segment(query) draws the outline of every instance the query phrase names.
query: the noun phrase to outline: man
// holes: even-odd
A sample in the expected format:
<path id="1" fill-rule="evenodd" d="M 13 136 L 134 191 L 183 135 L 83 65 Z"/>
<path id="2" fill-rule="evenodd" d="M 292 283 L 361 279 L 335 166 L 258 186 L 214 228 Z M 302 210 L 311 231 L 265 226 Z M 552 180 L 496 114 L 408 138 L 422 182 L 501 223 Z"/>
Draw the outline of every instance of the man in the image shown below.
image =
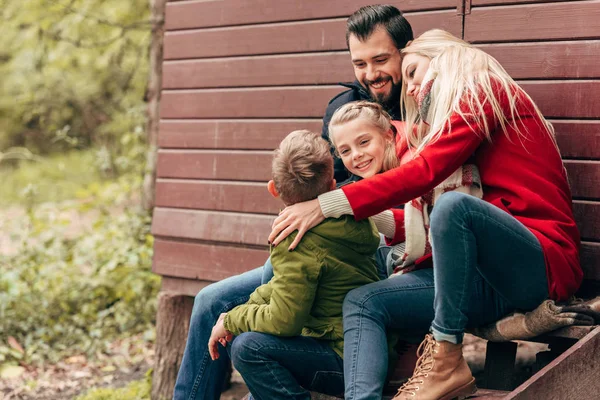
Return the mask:
<path id="1" fill-rule="evenodd" d="M 348 18 L 346 36 L 355 73 L 356 81 L 346 87 L 350 88 L 330 101 L 325 114 L 322 134 L 324 138 L 328 139 L 327 127 L 333 113 L 338 107 L 351 101 L 368 99 L 381 103 L 394 118 L 400 119 L 399 98 L 401 70 L 400 51 L 413 36 L 411 27 L 398 9 L 387 4 L 362 7 Z M 174 392 L 174 400 L 186 400 L 199 399 L 206 400 L 219 399 L 229 367 L 229 359 L 226 351 L 221 346 L 218 360 L 212 361 L 207 346 L 212 330 L 220 315 L 248 301 L 250 294 L 262 283 L 266 283 L 272 275 L 272 266 L 269 259 L 264 266 L 210 285 L 200 291 L 196 297 L 191 317 L 187 343 Z M 342 182 L 349 177 L 340 160 L 336 160 L 335 177 L 338 182 Z"/>
<path id="2" fill-rule="evenodd" d="M 413 39 L 413 33 L 409 23 L 398 9 L 389 5 L 375 5 L 362 7 L 350 16 L 347 21 L 346 40 L 350 53 L 356 79 L 353 83 L 340 85 L 350 88 L 331 99 L 324 115 L 322 136 L 329 141 L 328 128 L 329 122 L 334 112 L 340 107 L 348 102 L 362 100 L 374 101 L 382 105 L 393 119 L 400 120 L 401 116 L 399 104 L 401 85 L 400 50 L 406 46 L 407 42 Z M 335 160 L 335 178 L 337 182 L 345 182 L 349 176 L 340 159 Z"/>

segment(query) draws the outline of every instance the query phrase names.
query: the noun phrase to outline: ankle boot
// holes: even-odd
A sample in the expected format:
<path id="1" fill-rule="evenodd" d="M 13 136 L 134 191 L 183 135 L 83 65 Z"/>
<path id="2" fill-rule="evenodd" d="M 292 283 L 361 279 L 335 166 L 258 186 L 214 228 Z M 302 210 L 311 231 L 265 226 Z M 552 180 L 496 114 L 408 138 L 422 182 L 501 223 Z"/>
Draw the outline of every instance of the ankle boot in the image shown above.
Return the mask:
<path id="1" fill-rule="evenodd" d="M 429 333 L 419 347 L 418 353 L 419 357 L 413 375 L 398 391 L 393 400 L 443 400 L 462 399 L 472 394 L 476 391 L 475 381 L 467 364 L 462 355 L 462 344 L 455 344 L 444 341 L 438 342 Z"/>

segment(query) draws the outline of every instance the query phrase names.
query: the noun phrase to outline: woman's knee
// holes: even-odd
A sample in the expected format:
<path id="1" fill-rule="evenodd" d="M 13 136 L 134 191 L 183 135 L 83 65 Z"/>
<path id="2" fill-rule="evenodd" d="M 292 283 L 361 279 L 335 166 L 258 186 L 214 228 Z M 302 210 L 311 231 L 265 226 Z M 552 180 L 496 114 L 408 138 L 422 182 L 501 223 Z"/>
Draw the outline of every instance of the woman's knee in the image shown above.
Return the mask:
<path id="1" fill-rule="evenodd" d="M 444 231 L 458 219 L 463 220 L 467 217 L 468 211 L 474 208 L 475 204 L 481 200 L 471 195 L 459 192 L 451 192 L 443 193 L 435 203 L 430 219 L 430 229 L 433 236 L 440 231 Z"/>
<path id="2" fill-rule="evenodd" d="M 380 305 L 376 295 L 373 291 L 373 288 L 365 286 L 351 290 L 345 297 L 342 308 L 344 320 L 359 316 L 370 316 L 372 317 L 379 314 L 382 309 L 381 305 Z"/>

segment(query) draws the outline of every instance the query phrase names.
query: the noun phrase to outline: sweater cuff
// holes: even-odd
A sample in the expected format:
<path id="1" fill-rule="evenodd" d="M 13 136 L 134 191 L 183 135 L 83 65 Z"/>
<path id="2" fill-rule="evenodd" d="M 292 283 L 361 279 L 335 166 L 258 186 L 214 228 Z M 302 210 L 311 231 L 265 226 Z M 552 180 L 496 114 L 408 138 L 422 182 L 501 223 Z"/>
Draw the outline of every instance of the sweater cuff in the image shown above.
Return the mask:
<path id="1" fill-rule="evenodd" d="M 396 224 L 392 210 L 387 210 L 382 212 L 371 217 L 371 219 L 375 224 L 379 232 L 383 234 L 387 239 L 393 239 L 395 234 Z"/>
<path id="2" fill-rule="evenodd" d="M 325 218 L 338 218 L 344 215 L 353 215 L 353 211 L 347 198 L 343 191 L 341 189 L 337 189 L 332 191 L 322 194 L 318 196 L 318 200 L 323 214 Z"/>

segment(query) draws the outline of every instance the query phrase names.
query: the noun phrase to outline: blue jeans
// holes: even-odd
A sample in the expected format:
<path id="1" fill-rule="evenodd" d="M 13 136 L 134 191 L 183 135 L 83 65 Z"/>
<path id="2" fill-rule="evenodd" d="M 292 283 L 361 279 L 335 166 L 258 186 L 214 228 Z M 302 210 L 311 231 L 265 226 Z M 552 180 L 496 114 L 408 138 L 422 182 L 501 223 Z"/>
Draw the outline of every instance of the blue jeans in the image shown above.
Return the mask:
<path id="1" fill-rule="evenodd" d="M 293 337 L 280 337 L 268 334 L 255 332 L 246 332 L 236 337 L 228 348 L 233 365 L 240 373 L 252 394 L 252 398 L 258 400 L 310 400 L 310 390 L 332 395 L 340 395 L 344 392 L 343 370 L 343 361 L 325 341 L 320 341 L 313 338 L 299 336 Z"/>
<path id="2" fill-rule="evenodd" d="M 529 230 L 509 214 L 482 200 L 460 193 L 450 192 L 441 196 L 433 209 L 430 224 L 434 268 L 416 271 L 354 289 L 346 296 L 343 307 L 345 348 L 344 352 L 345 396 L 347 400 L 381 398 L 388 365 L 386 329 L 397 330 L 404 339 L 421 338 L 428 330 L 432 330 L 436 339 L 461 343 L 465 329 L 494 322 L 515 309 L 530 310 L 536 307 L 548 296 L 547 279 L 543 252 L 538 240 Z"/>
<path id="3" fill-rule="evenodd" d="M 263 275 L 269 279 L 272 274 L 272 266 L 269 259 L 264 266 L 223 280 L 212 284 L 202 289 L 195 298 L 194 305 L 191 317 L 187 343 L 174 390 L 174 400 L 219 400 L 224 383 L 226 374 L 229 367 L 229 356 L 223 347 L 219 347 L 220 356 L 218 360 L 212 361 L 208 352 L 207 344 L 213 327 L 221 313 L 227 312 L 235 307 L 248 301 L 250 294 L 263 283 Z"/>

